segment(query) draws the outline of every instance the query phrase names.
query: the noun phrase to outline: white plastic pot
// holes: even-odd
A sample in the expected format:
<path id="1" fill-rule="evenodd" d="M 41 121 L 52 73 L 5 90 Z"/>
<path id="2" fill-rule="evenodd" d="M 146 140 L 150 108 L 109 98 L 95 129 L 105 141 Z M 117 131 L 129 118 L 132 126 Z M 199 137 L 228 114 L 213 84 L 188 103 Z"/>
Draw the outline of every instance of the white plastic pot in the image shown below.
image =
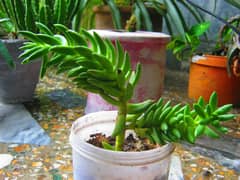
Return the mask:
<path id="1" fill-rule="evenodd" d="M 90 134 L 99 133 L 103 133 L 109 136 L 113 130 L 115 118 L 118 112 L 114 111 L 99 111 L 101 112 L 91 113 L 78 119 L 73 125 L 71 130 L 70 139 L 70 143 L 72 147 L 73 153 L 73 172 L 75 180 L 127 180 L 164 180 L 168 179 L 170 160 L 174 147 L 171 143 L 155 149 L 139 152 L 117 152 L 106 150 L 99 148 L 87 143 L 86 142 Z"/>
<path id="2" fill-rule="evenodd" d="M 170 41 L 170 36 L 163 33 L 151 32 L 140 31 L 134 32 L 120 32 L 108 30 L 92 30 L 89 32 L 97 32 L 101 37 L 108 38 L 113 42 L 119 40 L 125 50 L 129 53 L 131 60 L 131 65 L 134 70 L 137 63 L 142 63 L 142 71 L 140 79 L 136 88 L 135 87 L 134 95 L 132 99 L 133 102 L 139 102 L 143 101 L 147 99 L 159 99 L 163 93 L 164 83 L 165 70 L 166 58 L 166 44 Z M 85 109 L 85 113 L 88 113 L 105 110 L 112 110 L 117 109 L 103 100 L 98 94 L 88 93 L 87 100 L 87 104 Z"/>

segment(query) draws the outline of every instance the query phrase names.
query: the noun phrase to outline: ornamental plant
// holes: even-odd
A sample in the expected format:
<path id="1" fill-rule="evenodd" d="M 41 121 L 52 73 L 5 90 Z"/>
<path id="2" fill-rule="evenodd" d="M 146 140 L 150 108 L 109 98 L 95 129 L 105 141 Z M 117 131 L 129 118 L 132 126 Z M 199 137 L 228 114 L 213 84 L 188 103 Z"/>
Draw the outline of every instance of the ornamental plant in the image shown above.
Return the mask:
<path id="1" fill-rule="evenodd" d="M 211 52 L 203 52 L 205 53 L 222 56 L 227 56 L 227 69 L 229 74 L 233 73 L 235 76 L 240 77 L 240 14 L 236 15 L 226 20 L 222 18 L 203 8 L 189 0 L 186 0 L 189 4 L 214 17 L 218 20 L 223 24 L 219 30 L 219 34 L 217 38 L 218 39 L 215 47 L 211 48 Z M 205 34 L 206 36 L 207 31 L 210 26 L 210 22 L 203 22 L 194 25 L 187 31 L 182 35 L 177 36 L 173 37 L 172 41 L 168 45 L 168 49 L 172 50 L 177 59 L 182 60 L 191 57 L 196 54 L 203 54 L 202 50 L 198 47 L 201 45 L 201 36 Z M 240 8 L 240 3 L 234 0 L 230 1 L 227 0 L 225 1 L 237 8 Z M 207 38 L 206 39 L 208 42 Z"/>
<path id="2" fill-rule="evenodd" d="M 0 37 L 4 37 L 7 36 L 14 39 L 19 38 L 19 30 L 28 30 L 34 32 L 38 32 L 38 29 L 35 24 L 35 21 L 43 23 L 47 25 L 51 30 L 55 29 L 53 26 L 54 22 L 63 24 L 70 28 L 78 30 L 80 26 L 81 18 L 83 11 L 87 3 L 87 0 L 0 0 Z M 3 42 L 0 41 L 0 54 L 6 62 L 10 68 L 14 68 L 15 66 L 14 62 L 6 47 L 5 47 Z"/>
<path id="3" fill-rule="evenodd" d="M 216 138 L 222 133 L 227 132 L 227 128 L 222 126 L 221 122 L 233 119 L 235 115 L 227 113 L 231 110 L 232 104 L 217 107 L 218 102 L 216 93 L 212 94 L 209 102 L 205 102 L 202 97 L 190 107 L 190 104 L 182 105 L 183 104 L 171 105 L 170 101 L 164 102 L 162 98 L 156 101 L 152 100 L 136 103 L 130 103 L 129 101 L 133 95 L 134 89 L 139 79 L 141 72 L 141 64 L 137 64 L 135 71 L 131 67 L 129 54 L 124 50 L 119 41 L 115 41 L 115 46 L 109 39 L 103 39 L 95 32 L 91 33 L 83 29 L 79 33 L 69 29 L 63 25 L 57 24 L 53 25 L 62 34 L 54 34 L 50 29 L 43 25 L 37 24 L 41 33 L 33 33 L 29 31 L 22 31 L 21 34 L 32 41 L 26 42 L 22 48 L 25 51 L 19 56 L 23 59 L 22 64 L 30 63 L 37 58 L 42 57 L 41 77 L 43 77 L 47 69 L 51 67 L 57 68 L 57 73 L 65 72 L 68 77 L 79 87 L 90 92 L 98 94 L 109 103 L 118 107 L 118 114 L 112 136 L 116 139 L 114 147 L 106 143 L 102 145 L 106 148 L 118 151 L 122 150 L 126 130 L 130 129 L 134 131 L 141 137 L 148 138 L 152 143 L 161 144 L 165 144 L 169 142 L 175 142 L 183 140 L 194 143 L 198 136 L 205 135 Z"/>
<path id="4" fill-rule="evenodd" d="M 173 54 L 175 55 L 178 60 L 189 59 L 187 58 L 194 56 L 195 54 L 202 53 L 200 52 L 199 51 L 199 47 L 201 44 L 201 36 L 203 36 L 205 32 L 206 33 L 210 26 L 210 22 L 201 22 L 203 23 L 196 24 L 192 26 L 189 30 L 185 32 L 183 36 L 180 35 L 178 36 L 173 37 L 170 43 L 168 43 L 167 48 L 172 50 Z"/>
<path id="5" fill-rule="evenodd" d="M 70 28 L 78 30 L 80 26 L 81 16 L 84 9 L 87 3 L 87 0 L 0 0 L 0 24 L 2 23 L 1 28 L 13 38 L 18 38 L 18 31 L 22 30 L 26 30 L 34 32 L 39 32 L 34 22 L 40 22 L 47 25 L 50 29 L 54 31 L 53 23 L 60 23 L 65 25 Z"/>
<path id="6" fill-rule="evenodd" d="M 189 29 L 187 23 L 186 19 L 184 17 L 184 13 L 183 9 L 190 13 L 196 22 L 202 22 L 203 18 L 199 12 L 198 9 L 193 6 L 184 0 L 178 0 L 180 1 L 172 0 L 104 0 L 97 4 L 104 4 L 110 7 L 113 20 L 114 27 L 117 29 L 125 29 L 129 31 L 144 30 L 149 31 L 153 31 L 153 24 L 150 13 L 152 10 L 156 11 L 159 16 L 159 21 L 162 15 L 164 20 L 169 33 L 169 34 L 174 35 L 180 34 L 182 35 Z M 120 7 L 132 7 L 130 19 L 125 23 L 124 27 L 122 26 L 121 21 L 122 15 L 120 11 Z"/>

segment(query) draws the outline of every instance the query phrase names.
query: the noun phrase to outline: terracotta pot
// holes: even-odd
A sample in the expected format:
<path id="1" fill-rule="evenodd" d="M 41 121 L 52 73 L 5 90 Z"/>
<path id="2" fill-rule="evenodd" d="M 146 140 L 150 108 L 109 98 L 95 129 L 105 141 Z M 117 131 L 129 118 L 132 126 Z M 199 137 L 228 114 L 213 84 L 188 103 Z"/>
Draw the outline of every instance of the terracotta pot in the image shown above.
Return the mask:
<path id="1" fill-rule="evenodd" d="M 135 32 L 119 32 L 103 30 L 91 30 L 98 33 L 102 37 L 111 39 L 112 41 L 119 40 L 124 48 L 130 54 L 132 68 L 135 69 L 137 63 L 140 62 L 142 65 L 142 71 L 140 79 L 137 86 L 136 86 L 132 100 L 134 102 L 140 102 L 147 99 L 157 99 L 161 97 L 163 91 L 165 70 L 166 56 L 166 45 L 170 38 L 167 34 L 152 32 L 145 32 L 141 31 Z M 116 108 L 105 102 L 98 94 L 88 93 L 87 104 L 85 110 L 86 113 L 94 112 L 104 110 L 112 110 Z"/>
<path id="2" fill-rule="evenodd" d="M 98 29 L 114 29 L 113 21 L 110 9 L 108 6 L 96 6 L 93 9 L 94 14 L 95 12 L 95 28 Z M 161 32 L 162 30 L 162 16 L 160 16 L 154 8 L 148 8 L 150 17 L 152 21 L 153 27 L 154 32 Z M 130 6 L 125 6 L 123 7 L 119 7 L 120 12 L 122 20 L 121 25 L 122 23 L 122 27 L 125 28 L 126 22 L 131 16 L 132 12 L 132 7 Z"/>
<path id="3" fill-rule="evenodd" d="M 4 60 L 0 58 L 0 102 L 9 103 L 19 103 L 23 102 L 30 101 L 32 100 L 35 89 L 36 86 L 39 80 L 39 74 L 41 62 L 40 61 L 36 61 L 36 62 L 24 65 L 21 64 L 21 60 L 17 57 L 23 52 L 19 49 L 23 44 L 24 40 L 2 40 L 6 47 L 7 47 L 10 54 L 13 58 L 16 65 L 16 69 L 12 70 L 8 67 Z"/>
<path id="4" fill-rule="evenodd" d="M 171 155 L 175 148 L 173 144 L 169 144 L 150 150 L 138 152 L 131 152 L 111 151 L 99 148 L 85 142 L 90 136 L 90 134 L 99 133 L 104 133 L 108 136 L 111 135 L 114 125 L 115 119 L 117 115 L 117 111 L 101 111 L 103 112 L 92 113 L 84 116 L 75 121 L 72 127 L 70 137 L 70 143 L 72 147 L 73 151 L 73 174 L 75 180 L 118 180 L 122 179 L 133 180 L 137 179 L 140 180 L 152 180 L 156 179 L 160 180 L 164 180 L 168 179 L 169 173 L 169 168 L 171 159 Z"/>
<path id="5" fill-rule="evenodd" d="M 227 72 L 226 64 L 228 58 L 220 56 L 205 55 L 203 56 L 198 56 L 194 57 L 192 63 L 191 61 L 189 78 L 188 95 L 189 97 L 195 100 L 202 96 L 205 100 L 209 100 L 209 98 L 212 92 L 215 91 L 218 93 L 219 101 L 219 105 L 228 104 L 226 103 L 231 103 L 235 105 L 240 105 L 240 78 L 233 75 L 230 77 Z"/>

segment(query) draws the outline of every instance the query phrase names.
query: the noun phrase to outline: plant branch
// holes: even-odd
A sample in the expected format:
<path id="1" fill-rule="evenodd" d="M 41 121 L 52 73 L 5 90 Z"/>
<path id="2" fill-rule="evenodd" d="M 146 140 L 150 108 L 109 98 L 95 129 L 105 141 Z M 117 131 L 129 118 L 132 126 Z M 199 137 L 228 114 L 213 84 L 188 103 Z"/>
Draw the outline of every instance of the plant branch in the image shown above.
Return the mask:
<path id="1" fill-rule="evenodd" d="M 118 111 L 118 115 L 115 126 L 112 136 L 115 137 L 116 137 L 115 146 L 115 150 L 118 151 L 122 151 L 125 137 L 126 123 L 127 107 L 127 103 L 123 103 L 119 106 Z"/>

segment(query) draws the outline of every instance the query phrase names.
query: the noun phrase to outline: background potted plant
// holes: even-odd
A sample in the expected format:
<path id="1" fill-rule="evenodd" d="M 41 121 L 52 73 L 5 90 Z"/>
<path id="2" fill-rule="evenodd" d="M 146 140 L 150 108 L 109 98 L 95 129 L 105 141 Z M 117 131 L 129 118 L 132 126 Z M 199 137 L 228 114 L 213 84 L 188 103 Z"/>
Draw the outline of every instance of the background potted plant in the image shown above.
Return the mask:
<path id="1" fill-rule="evenodd" d="M 239 84 L 240 80 L 238 76 L 239 68 L 240 51 L 239 40 L 239 30 L 240 16 L 238 15 L 233 17 L 226 21 L 215 15 L 205 10 L 203 10 L 207 13 L 209 13 L 217 18 L 225 24 L 222 27 L 219 32 L 218 41 L 215 47 L 211 47 L 211 41 L 203 44 L 209 48 L 204 48 L 200 36 L 206 32 L 210 25 L 211 24 L 207 22 L 195 25 L 183 36 L 176 37 L 172 40 L 168 46 L 168 48 L 172 49 L 174 54 L 180 59 L 192 57 L 190 67 L 188 94 L 190 98 L 196 99 L 201 96 L 203 96 L 205 100 L 208 100 L 210 96 L 213 91 L 217 91 L 219 96 L 219 103 L 220 105 L 228 103 L 232 103 L 236 105 L 240 104 L 240 94 L 239 96 L 240 85 Z M 192 56 L 197 54 L 199 56 Z M 233 71 L 235 74 L 231 75 Z"/>
<path id="2" fill-rule="evenodd" d="M 75 32 L 60 24 L 54 25 L 61 34 L 53 35 L 51 31 L 45 27 L 48 30 L 43 33 L 49 39 L 43 38 L 43 34 L 38 34 L 27 31 L 21 33 L 31 41 L 23 45 L 24 53 L 20 56 L 24 58 L 23 63 L 28 63 L 34 60 L 32 55 L 34 54 L 38 57 L 43 57 L 42 72 L 44 74 L 48 68 L 52 66 L 57 67 L 59 73 L 65 72 L 79 88 L 82 88 L 88 91 L 100 94 L 106 101 L 118 107 L 118 111 L 100 112 L 87 115 L 79 119 L 73 124 L 70 139 L 73 149 L 74 179 L 86 179 L 91 178 L 110 179 L 167 179 L 168 175 L 169 157 L 174 148 L 171 142 L 183 140 L 194 143 L 196 138 L 201 135 L 207 135 L 211 137 L 219 137 L 219 133 L 226 132 L 227 129 L 221 125 L 221 121 L 225 121 L 233 118 L 234 114 L 227 114 L 233 105 L 225 105 L 221 107 L 217 108 L 217 94 L 213 93 L 208 103 L 204 102 L 203 98 L 199 98 L 198 102 L 194 103 L 192 108 L 189 104 L 185 105 L 180 104 L 172 106 L 170 101 L 164 103 L 162 98 L 156 101 L 148 100 L 138 103 L 129 103 L 141 73 L 141 64 L 138 64 L 135 71 L 130 67 L 130 59 L 128 53 L 124 51 L 118 40 L 115 47 L 109 39 L 103 39 L 96 33 L 91 34 L 83 29 L 79 33 Z M 140 152 L 122 152 L 126 135 L 129 131 L 140 139 L 148 138 L 150 144 L 161 144 L 162 146 L 156 146 L 154 149 Z M 94 146 L 86 142 L 93 133 L 95 137 L 98 137 L 98 133 L 106 133 L 106 136 L 110 135 L 113 139 L 113 142 L 104 136 L 100 136 L 100 140 L 97 138 L 93 138 L 101 147 Z M 39 52 L 35 48 L 46 50 Z"/>
<path id="3" fill-rule="evenodd" d="M 160 32 L 162 31 L 162 17 L 166 12 L 166 8 L 163 4 L 156 1 L 144 1 L 146 2 L 140 1 L 115 1 L 112 0 L 108 1 L 103 1 L 97 5 L 93 7 L 95 18 L 95 29 L 125 29 L 129 31 L 144 30 Z"/>
<path id="4" fill-rule="evenodd" d="M 26 40 L 22 38 L 19 34 L 19 30 L 28 30 L 34 32 L 40 31 L 36 28 L 35 21 L 41 22 L 49 26 L 50 29 L 53 29 L 53 22 L 61 23 L 69 27 L 72 27 L 77 30 L 79 26 L 82 8 L 87 1 L 79 0 L 60 0 L 48 1 L 42 0 L 38 1 L 26 0 L 16 0 L 12 1 L 6 0 L 2 0 L 0 3 L 0 25 L 2 42 L 8 49 L 13 59 L 16 66 L 15 70 L 10 70 L 7 65 L 4 61 L 0 61 L 0 74 L 1 78 L 0 83 L 0 100 L 7 103 L 11 103 L 27 101 L 32 100 L 33 94 L 37 83 L 39 78 L 40 62 L 36 61 L 26 66 L 22 66 L 18 57 L 21 52 L 20 48 Z M 4 59 L 7 60 L 5 55 Z"/>
<path id="5" fill-rule="evenodd" d="M 161 32 L 162 30 L 162 19 L 164 19 L 166 25 L 168 30 L 169 34 L 184 34 L 185 31 L 189 29 L 186 21 L 184 18 L 184 13 L 179 6 L 183 6 L 188 12 L 192 14 L 196 22 L 202 22 L 203 20 L 197 9 L 192 6 L 185 1 L 178 1 L 180 2 L 165 0 L 161 1 L 153 0 L 145 0 L 123 1 L 107 0 L 105 1 L 98 1 L 98 6 L 94 8 L 99 12 L 103 8 L 102 16 L 107 17 L 107 20 L 100 20 L 97 13 L 96 16 L 96 23 L 102 21 L 110 23 L 115 26 L 110 26 L 100 25 L 96 24 L 96 29 L 126 29 L 131 31 L 140 30 L 154 31 Z"/>

